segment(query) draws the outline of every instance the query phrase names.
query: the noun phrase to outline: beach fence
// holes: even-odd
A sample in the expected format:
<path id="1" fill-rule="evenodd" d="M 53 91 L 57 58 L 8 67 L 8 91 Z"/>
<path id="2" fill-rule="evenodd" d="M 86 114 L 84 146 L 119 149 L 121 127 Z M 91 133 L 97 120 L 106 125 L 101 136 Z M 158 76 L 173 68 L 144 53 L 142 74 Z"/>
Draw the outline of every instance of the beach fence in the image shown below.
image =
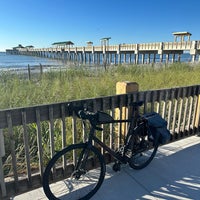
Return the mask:
<path id="1" fill-rule="evenodd" d="M 42 77 L 44 73 L 44 72 L 59 71 L 61 72 L 64 68 L 66 71 L 66 66 L 61 66 L 57 65 L 53 66 L 47 65 L 43 65 L 40 63 L 39 65 L 35 66 L 30 66 L 28 63 L 27 70 L 24 74 L 26 78 L 27 76 L 28 80 L 30 80 L 36 78 L 42 78 Z"/>
<path id="2" fill-rule="evenodd" d="M 28 79 L 31 80 L 31 68 L 29 64 L 28 67 Z M 40 68 L 38 69 L 40 69 L 38 73 L 39 73 L 41 77 L 43 73 L 43 68 L 41 64 L 40 63 Z"/>
<path id="3" fill-rule="evenodd" d="M 0 199 L 10 198 L 14 195 L 28 191 L 41 186 L 43 173 L 47 163 L 56 152 L 70 144 L 79 142 L 85 139 L 87 132 L 79 119 L 68 111 L 68 104 L 78 105 L 82 105 L 86 107 L 91 111 L 96 111 L 100 110 L 108 113 L 115 118 L 128 118 L 130 109 L 129 104 L 134 101 L 144 101 L 143 105 L 140 109 L 141 114 L 154 111 L 158 113 L 167 120 L 169 129 L 171 134 L 171 142 L 190 136 L 199 132 L 200 126 L 200 85 L 196 85 L 190 86 L 156 90 L 142 91 L 130 91 L 129 82 L 126 82 L 119 85 L 122 87 L 117 95 L 94 98 L 51 104 L 20 108 L 0 110 L 0 115 L 0 171 Z M 98 131 L 97 135 L 101 140 L 114 149 L 123 144 L 123 127 L 120 123 L 118 124 L 102 125 L 103 131 Z M 63 158 L 58 169 L 64 172 L 68 169 Z M 109 155 L 103 152 L 108 163 L 112 161 Z M 124 107 L 128 113 L 124 115 Z"/>
<path id="4" fill-rule="evenodd" d="M 62 66 L 57 65 L 53 66 L 49 65 L 42 65 L 41 63 L 38 65 L 29 65 L 28 63 L 27 67 L 15 68 L 9 69 L 9 71 L 11 74 L 19 76 L 20 78 L 24 78 L 30 80 L 38 79 L 42 78 L 43 74 L 46 72 L 51 72 L 56 71 L 61 73 L 62 71 L 67 69 L 67 66 L 62 65 Z"/>

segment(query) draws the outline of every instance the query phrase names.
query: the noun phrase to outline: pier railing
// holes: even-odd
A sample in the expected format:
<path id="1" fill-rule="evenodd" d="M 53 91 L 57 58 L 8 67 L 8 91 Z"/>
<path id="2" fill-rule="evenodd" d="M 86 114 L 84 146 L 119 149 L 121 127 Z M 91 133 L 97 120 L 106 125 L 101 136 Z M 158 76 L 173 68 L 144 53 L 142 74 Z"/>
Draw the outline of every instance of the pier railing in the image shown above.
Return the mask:
<path id="1" fill-rule="evenodd" d="M 194 49 L 193 46 L 195 41 L 191 42 L 193 41 L 184 41 L 180 42 L 165 42 L 163 45 L 163 50 L 187 50 Z"/>
<path id="2" fill-rule="evenodd" d="M 177 140 L 196 133 L 199 129 L 200 125 L 200 85 L 194 85 L 194 86 L 157 90 L 136 92 L 125 94 L 87 99 L 46 105 L 42 105 L 30 107 L 0 110 L 0 139 L 1 143 L 0 150 L 0 199 L 4 198 L 41 186 L 43 172 L 47 162 L 57 151 L 73 143 L 75 143 L 85 139 L 86 130 L 82 128 L 80 120 L 73 115 L 72 117 L 68 111 L 67 106 L 70 103 L 87 106 L 92 111 L 102 110 L 109 113 L 115 118 L 121 119 L 125 117 L 123 112 L 125 107 L 129 108 L 129 102 L 141 100 L 145 102 L 141 109 L 141 113 L 154 111 L 160 113 L 162 117 L 166 119 L 172 136 L 171 141 Z M 118 147 L 123 141 L 123 135 L 124 129 L 122 124 L 111 125 L 103 127 L 106 131 L 99 132 L 98 136 L 112 148 Z"/>

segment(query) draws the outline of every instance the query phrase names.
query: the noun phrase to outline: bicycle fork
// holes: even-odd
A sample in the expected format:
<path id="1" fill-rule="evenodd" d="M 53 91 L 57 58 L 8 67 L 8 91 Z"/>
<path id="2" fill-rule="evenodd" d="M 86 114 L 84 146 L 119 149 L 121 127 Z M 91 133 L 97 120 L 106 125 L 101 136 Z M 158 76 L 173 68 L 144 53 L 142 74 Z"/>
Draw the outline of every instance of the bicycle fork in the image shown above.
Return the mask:
<path id="1" fill-rule="evenodd" d="M 78 159 L 77 163 L 74 163 L 75 165 L 74 172 L 72 173 L 72 177 L 76 179 L 79 179 L 81 176 L 82 175 L 86 174 L 87 170 L 86 172 L 86 166 L 89 155 L 90 148 L 89 150 L 88 145 L 87 143 L 86 146 L 81 152 Z M 75 161 L 76 162 L 76 158 Z"/>

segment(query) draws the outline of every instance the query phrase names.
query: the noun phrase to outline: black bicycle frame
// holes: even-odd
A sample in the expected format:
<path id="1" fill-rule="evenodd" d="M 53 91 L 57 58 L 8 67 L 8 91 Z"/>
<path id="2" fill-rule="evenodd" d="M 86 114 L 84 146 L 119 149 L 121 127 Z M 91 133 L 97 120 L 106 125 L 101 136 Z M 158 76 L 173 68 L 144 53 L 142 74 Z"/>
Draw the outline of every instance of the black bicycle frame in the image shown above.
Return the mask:
<path id="1" fill-rule="evenodd" d="M 125 158 L 124 160 L 124 152 L 123 155 L 118 154 L 113 150 L 106 145 L 94 135 L 95 131 L 95 128 L 93 127 L 91 127 L 89 136 L 88 141 L 87 143 L 89 147 L 92 146 L 92 141 L 96 142 L 98 144 L 106 151 L 112 156 L 116 159 L 124 164 L 128 163 L 127 162 Z M 117 123 L 128 122 L 132 122 L 132 120 L 128 119 L 126 120 L 115 120 L 111 123 Z M 126 138 L 125 143 L 126 145 L 127 140 Z M 129 130 L 128 134 L 130 132 Z"/>
<path id="2" fill-rule="evenodd" d="M 126 162 L 123 155 L 122 156 L 119 154 L 118 154 L 113 150 L 107 146 L 102 142 L 95 136 L 93 136 L 93 141 L 94 141 L 98 144 L 112 156 L 124 164 L 126 164 Z"/>
<path id="3" fill-rule="evenodd" d="M 106 151 L 112 156 L 119 161 L 124 164 L 128 163 L 127 162 L 127 160 L 125 158 L 125 154 L 126 148 L 122 155 L 118 154 L 113 150 L 106 145 L 94 135 L 95 131 L 95 127 L 91 127 L 88 140 L 87 143 L 89 147 L 89 149 L 92 145 L 92 141 L 96 142 L 98 144 Z M 135 114 L 136 108 L 134 108 L 133 111 L 132 117 L 131 119 L 119 120 L 114 120 L 111 122 L 105 123 L 103 124 L 118 123 L 130 123 L 130 124 L 127 135 L 125 139 L 125 149 L 129 136 L 134 133 L 131 131 L 134 131 L 136 117 Z"/>

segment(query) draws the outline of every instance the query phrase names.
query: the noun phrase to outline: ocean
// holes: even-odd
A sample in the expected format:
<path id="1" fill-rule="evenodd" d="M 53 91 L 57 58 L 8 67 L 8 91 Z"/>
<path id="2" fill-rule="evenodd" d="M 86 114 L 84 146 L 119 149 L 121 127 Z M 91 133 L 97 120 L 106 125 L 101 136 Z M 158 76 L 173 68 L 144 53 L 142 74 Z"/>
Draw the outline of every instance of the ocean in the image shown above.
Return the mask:
<path id="1" fill-rule="evenodd" d="M 4 52 L 0 52 L 0 70 L 11 70 L 27 68 L 29 64 L 30 67 L 39 66 L 40 64 L 44 66 L 57 66 L 62 64 L 62 62 L 60 62 L 57 60 L 50 59 L 38 57 L 29 56 L 19 55 L 13 55 L 7 54 Z"/>
<path id="2" fill-rule="evenodd" d="M 12 70 L 10 71 L 14 70 L 14 71 L 18 70 L 27 69 L 28 65 L 31 67 L 36 67 L 41 65 L 44 66 L 52 66 L 52 68 L 54 67 L 66 65 L 66 62 L 65 64 L 61 61 L 53 59 L 38 57 L 31 56 L 17 55 L 13 55 L 7 54 L 4 52 L 0 52 L 0 70 Z M 191 56 L 189 53 L 185 53 L 181 55 L 181 62 L 187 62 L 191 61 Z M 159 62 L 159 56 L 157 53 L 155 62 Z M 139 63 L 141 63 L 142 59 L 142 57 L 140 53 L 139 59 Z M 146 54 L 145 58 L 144 63 L 147 63 L 147 58 L 148 56 Z M 163 57 L 163 62 L 165 62 L 166 56 L 165 54 Z M 169 60 L 170 63 L 172 59 L 172 55 L 170 55 Z M 151 56 L 150 60 L 153 61 L 153 57 Z M 177 54 L 175 57 L 175 62 L 177 59 Z M 123 62 L 123 58 L 124 58 L 122 54 L 122 64 Z M 100 63 L 102 64 L 102 57 Z M 134 59 L 131 55 L 132 59 L 133 61 Z"/>

